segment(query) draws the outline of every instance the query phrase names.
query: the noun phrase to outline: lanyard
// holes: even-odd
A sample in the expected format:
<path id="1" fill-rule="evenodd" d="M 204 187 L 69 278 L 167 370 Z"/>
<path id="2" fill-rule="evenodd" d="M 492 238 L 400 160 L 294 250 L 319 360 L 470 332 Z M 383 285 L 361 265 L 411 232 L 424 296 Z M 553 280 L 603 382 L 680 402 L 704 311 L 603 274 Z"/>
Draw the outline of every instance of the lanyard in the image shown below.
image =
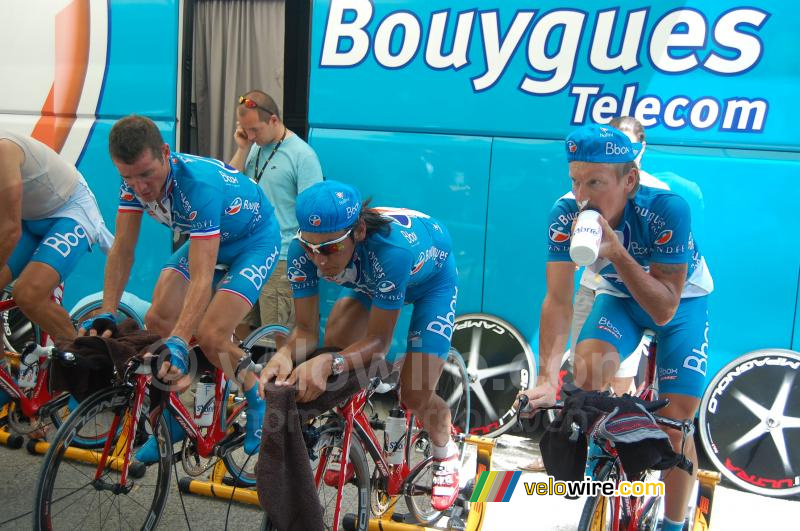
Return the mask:
<path id="1" fill-rule="evenodd" d="M 254 179 L 256 183 L 259 183 L 263 174 L 269 163 L 281 145 L 284 140 L 286 136 L 287 130 L 286 126 L 284 126 L 284 131 L 281 138 L 274 147 L 268 158 L 266 160 L 260 171 L 258 171 L 260 156 L 263 148 L 259 147 L 258 154 L 255 163 L 255 167 L 257 171 Z"/>

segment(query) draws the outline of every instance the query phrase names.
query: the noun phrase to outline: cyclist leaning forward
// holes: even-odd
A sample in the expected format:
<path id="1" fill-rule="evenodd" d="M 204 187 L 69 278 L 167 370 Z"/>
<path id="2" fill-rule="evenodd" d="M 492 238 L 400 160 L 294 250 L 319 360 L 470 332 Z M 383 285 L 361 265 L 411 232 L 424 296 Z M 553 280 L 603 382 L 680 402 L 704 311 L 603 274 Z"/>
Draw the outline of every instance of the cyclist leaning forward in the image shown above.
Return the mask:
<path id="1" fill-rule="evenodd" d="M 639 172 L 634 162 L 641 144 L 632 144 L 627 136 L 613 127 L 590 125 L 574 131 L 565 141 L 574 198 L 566 196 L 557 201 L 550 213 L 548 260 L 546 270 L 547 288 L 540 319 L 540 369 L 536 387 L 525 392 L 535 408 L 554 404 L 560 361 L 569 335 L 575 268 L 569 257 L 571 224 L 582 206 L 601 212 L 600 221 L 603 233 L 598 260 L 591 268 L 602 277 L 593 308 L 577 339 L 575 366 L 576 383 L 585 390 L 607 389 L 622 360 L 634 352 L 645 328 L 654 330 L 658 339 L 658 383 L 661 397 L 671 400 L 662 415 L 680 420 L 694 417 L 704 386 L 708 346 L 707 296 L 714 287 L 704 260 L 692 235 L 688 203 L 675 193 L 639 185 Z M 671 469 L 662 477 L 666 487 L 664 531 L 681 530 L 694 477 L 681 470 Z M 680 452 L 682 434 L 666 428 L 674 449 Z M 683 450 L 692 463 L 697 462 L 694 444 L 690 437 Z"/>
<path id="2" fill-rule="evenodd" d="M 105 253 L 112 246 L 113 238 L 106 227 L 95 198 L 83 177 L 76 168 L 48 146 L 31 137 L 0 129 L 0 290 L 16 279 L 12 294 L 17 304 L 26 317 L 37 324 L 55 339 L 72 340 L 76 332 L 68 313 L 52 296 L 56 287 L 68 277 L 79 261 L 96 242 Z M 9 395 L 0 389 L 0 407 L 9 400 Z"/>
<path id="3" fill-rule="evenodd" d="M 421 419 L 433 442 L 434 469 L 432 503 L 435 509 L 444 510 L 451 506 L 458 494 L 459 461 L 457 447 L 450 437 L 451 419 L 448 405 L 434 392 L 450 347 L 457 294 L 457 275 L 451 240 L 446 228 L 427 215 L 412 210 L 368 208 L 369 201 L 362 205 L 360 193 L 351 186 L 333 180 L 312 185 L 298 196 L 295 207 L 300 231 L 288 250 L 288 276 L 292 287 L 296 314 L 296 324 L 287 341 L 261 373 L 261 387 L 274 378 L 277 385 L 298 385 L 298 402 L 311 401 L 323 392 L 328 376 L 368 367 L 373 360 L 385 356 L 389 350 L 395 326 L 403 304 L 414 304 L 405 357 L 400 374 L 400 391 L 404 405 Z M 323 345 L 343 349 L 337 353 L 321 355 L 304 361 L 319 343 L 319 277 L 346 287 L 328 317 Z"/>
<path id="4" fill-rule="evenodd" d="M 194 336 L 209 361 L 233 379 L 233 369 L 244 354 L 231 339 L 234 329 L 256 301 L 279 256 L 280 232 L 272 208 L 262 190 L 245 175 L 217 160 L 179 153 L 171 153 L 155 124 L 147 117 L 129 116 L 115 123 L 109 135 L 109 150 L 113 162 L 122 177 L 116 227 L 116 238 L 105 267 L 103 313 L 82 324 L 84 330 L 94 335 L 93 324 L 100 318 L 113 319 L 131 270 L 143 212 L 175 231 L 189 235 L 189 240 L 174 253 L 162 269 L 153 294 L 153 303 L 145 317 L 146 328 L 166 338 L 164 345 L 169 351 L 169 361 L 162 364 L 159 375 L 169 381 L 180 380 L 179 389 L 190 383 L 181 377 L 189 372 L 188 342 Z M 265 406 L 258 394 L 255 375 L 247 374 L 244 387 L 248 407 L 244 450 L 252 454 L 258 449 Z M 152 438 L 137 451 L 136 458 L 146 464 L 158 460 L 157 442 Z M 167 413 L 167 419 L 174 442 L 186 436 L 180 425 Z"/>

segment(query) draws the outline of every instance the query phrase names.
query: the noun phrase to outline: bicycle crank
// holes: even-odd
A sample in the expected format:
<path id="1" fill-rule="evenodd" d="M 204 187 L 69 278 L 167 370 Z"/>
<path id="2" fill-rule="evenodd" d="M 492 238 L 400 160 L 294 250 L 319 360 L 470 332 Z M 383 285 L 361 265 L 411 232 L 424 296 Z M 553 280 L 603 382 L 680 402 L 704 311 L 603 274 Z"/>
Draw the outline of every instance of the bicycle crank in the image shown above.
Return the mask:
<path id="1" fill-rule="evenodd" d="M 181 452 L 181 463 L 184 470 L 189 476 L 195 477 L 200 475 L 212 468 L 219 459 L 216 455 L 204 458 L 197 453 L 195 441 L 188 438 L 183 441 Z"/>

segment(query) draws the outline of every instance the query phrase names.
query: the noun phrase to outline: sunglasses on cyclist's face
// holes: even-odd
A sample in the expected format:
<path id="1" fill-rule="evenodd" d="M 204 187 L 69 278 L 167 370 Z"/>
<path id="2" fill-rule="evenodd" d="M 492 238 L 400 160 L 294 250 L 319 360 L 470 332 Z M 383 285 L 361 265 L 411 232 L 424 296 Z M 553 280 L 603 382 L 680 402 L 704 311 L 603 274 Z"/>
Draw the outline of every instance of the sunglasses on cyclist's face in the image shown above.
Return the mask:
<path id="1" fill-rule="evenodd" d="M 261 106 L 255 101 L 251 99 L 244 96 L 240 96 L 238 101 L 240 105 L 244 105 L 246 108 L 253 109 L 260 109 L 266 112 L 271 115 L 273 115 L 273 112 Z"/>
<path id="2" fill-rule="evenodd" d="M 299 242 L 306 252 L 311 255 L 318 254 L 328 256 L 339 252 L 345 249 L 346 245 L 345 241 L 351 234 L 353 230 L 351 227 L 345 234 L 340 237 L 330 241 L 317 244 L 312 243 L 305 240 L 301 237 L 301 231 L 298 230 L 296 237 Z"/>

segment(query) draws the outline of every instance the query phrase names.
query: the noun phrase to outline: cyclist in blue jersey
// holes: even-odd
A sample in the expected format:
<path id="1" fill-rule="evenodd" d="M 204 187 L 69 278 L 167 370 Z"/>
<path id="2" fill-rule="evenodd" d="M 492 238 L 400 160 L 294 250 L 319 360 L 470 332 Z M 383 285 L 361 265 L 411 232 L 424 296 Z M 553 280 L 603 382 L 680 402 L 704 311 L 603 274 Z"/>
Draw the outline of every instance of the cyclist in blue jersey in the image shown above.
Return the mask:
<path id="1" fill-rule="evenodd" d="M 575 267 L 569 256 L 572 223 L 582 208 L 589 207 L 599 211 L 603 235 L 598 260 L 591 267 L 601 277 L 593 307 L 577 340 L 575 363 L 576 384 L 586 390 L 606 389 L 623 360 L 635 351 L 645 328 L 655 330 L 658 340 L 658 375 L 660 396 L 670 399 L 670 404 L 662 410 L 665 416 L 681 420 L 694 417 L 704 386 L 708 347 L 707 296 L 714 288 L 705 261 L 692 234 L 689 207 L 684 199 L 672 192 L 640 185 L 638 168 L 634 162 L 641 146 L 613 127 L 590 125 L 574 131 L 565 141 L 574 198 L 566 196 L 557 201 L 550 213 L 548 238 L 547 289 L 541 312 L 539 351 L 539 374 L 536 387 L 526 392 L 534 409 L 554 403 L 561 357 L 569 334 Z M 672 469 L 663 476 L 666 489 L 664 530 L 682 529 L 693 477 L 681 470 Z M 693 463 L 697 462 L 693 440 L 689 438 L 682 449 Z M 682 433 L 666 430 L 676 451 L 681 451 Z"/>
<path id="2" fill-rule="evenodd" d="M 421 419 L 433 442 L 434 472 L 431 504 L 439 511 L 451 506 L 458 494 L 459 457 L 457 447 L 450 437 L 451 419 L 448 405 L 434 392 L 450 348 L 457 295 L 457 275 L 451 240 L 445 227 L 429 216 L 412 210 L 368 208 L 354 187 L 334 181 L 326 181 L 312 186 L 297 196 L 296 211 L 300 230 L 288 249 L 288 275 L 293 291 L 296 314 L 295 325 L 286 343 L 262 371 L 261 386 L 274 379 L 277 385 L 297 385 L 299 402 L 311 401 L 323 392 L 329 376 L 370 366 L 370 362 L 387 354 L 400 311 L 405 303 L 414 306 L 400 377 L 401 396 L 405 406 Z M 319 283 L 320 277 L 346 287 L 329 315 L 323 344 L 343 349 L 337 353 L 305 359 L 319 345 Z"/>
<path id="3" fill-rule="evenodd" d="M 97 333 L 99 319 L 113 319 L 131 270 L 143 212 L 180 234 L 189 234 L 189 239 L 171 257 L 162 270 L 153 293 L 153 303 L 145 317 L 146 328 L 165 338 L 164 346 L 169 352 L 169 357 L 158 374 L 169 381 L 180 380 L 178 388 L 184 388 L 191 379 L 180 379 L 189 372 L 189 341 L 193 336 L 210 362 L 223 370 L 229 378 L 234 378 L 233 369 L 244 354 L 231 339 L 234 329 L 256 301 L 278 258 L 280 246 L 279 230 L 272 208 L 261 189 L 243 174 L 217 160 L 171 152 L 154 123 L 146 117 L 128 116 L 115 124 L 109 135 L 109 149 L 112 160 L 122 177 L 115 240 L 106 264 L 102 313 L 81 325 L 85 332 Z M 264 405 L 258 394 L 255 376 L 249 372 L 243 385 L 247 401 L 247 432 L 243 448 L 249 453 L 255 452 L 259 445 Z M 154 462 L 159 454 L 152 438 L 136 455 L 142 462 Z M 177 422 L 167 416 L 174 440 L 180 440 L 185 435 Z"/>

